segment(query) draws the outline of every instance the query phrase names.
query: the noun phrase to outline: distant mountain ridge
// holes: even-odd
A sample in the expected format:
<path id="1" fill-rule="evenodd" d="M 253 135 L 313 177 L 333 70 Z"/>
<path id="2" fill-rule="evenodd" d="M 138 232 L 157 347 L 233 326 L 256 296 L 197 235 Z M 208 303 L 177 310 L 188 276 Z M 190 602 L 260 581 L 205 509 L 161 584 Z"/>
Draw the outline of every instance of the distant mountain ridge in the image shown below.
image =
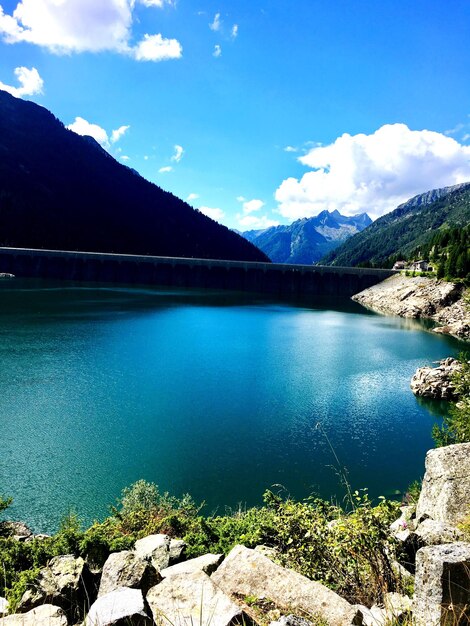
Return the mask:
<path id="1" fill-rule="evenodd" d="M 337 210 L 331 212 L 324 210 L 315 217 L 299 219 L 287 226 L 282 225 L 260 230 L 245 231 L 240 234 L 260 248 L 273 262 L 282 263 L 305 264 L 313 264 L 320 260 L 326 253 L 334 249 L 351 236 L 367 227 L 372 221 L 369 216 L 365 213 L 350 217 L 341 215 Z"/>
<path id="2" fill-rule="evenodd" d="M 342 266 L 355 266 L 361 264 L 368 264 L 386 267 L 400 256 L 407 257 L 410 253 L 429 242 L 435 233 L 445 228 L 464 227 L 470 223 L 470 182 L 447 187 L 434 189 L 415 196 L 392 211 L 378 219 L 361 232 L 355 235 L 320 260 L 322 264 Z"/>
<path id="3" fill-rule="evenodd" d="M 31 102 L 15 98 L 4 91 L 0 91 L 0 246 L 42 248 L 206 258 L 252 261 L 268 261 L 267 257 L 249 242 L 191 207 L 185 202 L 146 180 L 134 170 L 118 162 L 91 137 L 82 137 L 69 130 L 46 109 Z"/>

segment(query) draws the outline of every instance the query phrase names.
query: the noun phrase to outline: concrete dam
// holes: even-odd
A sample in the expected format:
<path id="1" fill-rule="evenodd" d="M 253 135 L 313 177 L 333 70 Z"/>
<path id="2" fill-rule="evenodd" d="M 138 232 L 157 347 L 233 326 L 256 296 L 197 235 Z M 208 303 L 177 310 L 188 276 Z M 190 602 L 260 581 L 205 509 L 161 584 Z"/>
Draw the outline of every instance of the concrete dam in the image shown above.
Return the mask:
<path id="1" fill-rule="evenodd" d="M 391 270 L 283 264 L 183 258 L 159 257 L 155 256 L 13 248 L 1 247 L 0 252 L 0 273 L 10 273 L 19 278 L 40 278 L 87 282 L 152 285 L 164 287 L 217 289 L 266 294 L 283 299 L 310 299 L 315 296 L 341 296 L 348 297 L 382 281 L 396 272 Z"/>

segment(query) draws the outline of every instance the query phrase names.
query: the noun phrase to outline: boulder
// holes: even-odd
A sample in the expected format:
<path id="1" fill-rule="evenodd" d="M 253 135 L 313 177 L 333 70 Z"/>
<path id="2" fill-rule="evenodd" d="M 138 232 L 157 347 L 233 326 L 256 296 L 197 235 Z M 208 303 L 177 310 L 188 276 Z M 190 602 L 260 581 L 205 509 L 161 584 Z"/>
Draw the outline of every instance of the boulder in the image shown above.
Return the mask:
<path id="1" fill-rule="evenodd" d="M 162 583 L 152 588 L 147 595 L 147 601 L 152 612 L 155 623 L 161 626 L 185 626 L 193 624 L 198 624 L 214 626 L 227 626 L 237 623 L 250 623 L 249 619 L 237 605 L 214 584 L 207 574 L 201 571 L 195 571 L 190 574 L 178 574 L 164 579 Z"/>
<path id="2" fill-rule="evenodd" d="M 17 608 L 18 613 L 23 613 L 45 603 L 53 604 L 62 608 L 72 620 L 81 618 L 84 612 L 89 605 L 90 590 L 86 589 L 90 581 L 88 569 L 85 562 L 82 558 L 76 558 L 72 555 L 56 556 L 50 562 L 48 566 L 40 571 L 36 584 L 24 593 Z"/>
<path id="3" fill-rule="evenodd" d="M 0 626 L 67 626 L 67 619 L 63 610 L 59 607 L 48 604 L 44 604 L 22 614 L 14 614 L 0 619 Z"/>
<path id="4" fill-rule="evenodd" d="M 456 528 L 442 522 L 427 518 L 420 524 L 414 532 L 419 538 L 423 546 L 437 545 L 462 541 L 464 537 L 463 532 Z"/>
<path id="5" fill-rule="evenodd" d="M 413 607 L 414 622 L 416 626 L 440 626 L 446 624 L 458 626 L 470 624 L 470 543 L 459 542 L 452 544 L 447 544 L 422 548 L 417 554 L 416 567 L 415 592 Z"/>
<path id="6" fill-rule="evenodd" d="M 271 599 L 279 608 L 292 612 L 298 611 L 302 614 L 321 616 L 332 626 L 344 626 L 348 624 L 361 624 L 362 616 L 359 610 L 332 591 L 321 584 L 310 580 L 294 571 L 286 569 L 272 562 L 269 558 L 257 551 L 240 546 L 236 546 L 212 576 L 212 581 L 229 596 L 233 595 L 264 597 Z"/>
<path id="7" fill-rule="evenodd" d="M 171 539 L 169 549 L 169 564 L 170 566 L 178 563 L 184 558 L 184 554 L 187 546 L 186 542 L 180 539 Z"/>
<path id="8" fill-rule="evenodd" d="M 5 537 L 10 537 L 18 541 L 25 541 L 33 536 L 33 532 L 27 525 L 22 522 L 16 521 L 2 521 L 0 524 L 0 536 Z"/>
<path id="9" fill-rule="evenodd" d="M 369 609 L 361 605 L 359 607 L 363 616 L 363 622 L 364 626 L 388 626 L 401 623 L 401 619 L 404 614 L 410 613 L 412 609 L 412 600 L 408 597 L 394 592 L 384 594 L 384 599 L 383 606 L 374 605 Z"/>
<path id="10" fill-rule="evenodd" d="M 189 574 L 195 571 L 202 571 L 208 575 L 215 571 L 222 561 L 224 556 L 221 554 L 207 554 L 202 556 L 182 562 L 164 569 L 160 573 L 163 578 L 167 578 L 172 575 L 179 574 Z"/>
<path id="11" fill-rule="evenodd" d="M 8 613 L 8 602 L 5 598 L 0 596 L 0 618 Z"/>
<path id="12" fill-rule="evenodd" d="M 456 526 L 469 514 L 470 508 L 470 443 L 456 444 L 428 451 L 426 458 L 426 470 L 419 499 L 417 504 L 416 517 L 418 523 L 428 517 L 434 520 L 442 522 L 451 526 Z"/>
<path id="13" fill-rule="evenodd" d="M 440 361 L 438 367 L 423 367 L 417 369 L 411 380 L 410 387 L 414 394 L 418 396 L 436 399 L 444 399 L 449 400 L 456 399 L 455 387 L 452 379 L 455 373 L 461 370 L 462 366 L 460 362 L 453 358 L 449 357 Z"/>
<path id="14" fill-rule="evenodd" d="M 162 578 L 158 572 L 150 562 L 138 556 L 135 552 L 129 551 L 122 551 L 120 552 L 112 553 L 108 558 L 103 568 L 98 596 L 102 596 L 121 587 L 136 588 L 140 588 L 144 595 L 146 594 L 149 589 L 160 582 Z"/>
<path id="15" fill-rule="evenodd" d="M 168 567 L 170 559 L 170 537 L 163 534 L 153 534 L 136 541 L 134 550 L 138 556 L 151 562 L 155 569 L 160 570 Z"/>
<path id="16" fill-rule="evenodd" d="M 387 619 L 387 613 L 385 609 L 380 607 L 376 605 L 370 608 L 362 605 L 357 605 L 362 614 L 363 618 L 363 626 L 388 626 Z"/>
<path id="17" fill-rule="evenodd" d="M 153 623 L 147 613 L 144 599 L 142 593 L 139 589 L 133 589 L 122 587 L 113 591 L 98 598 L 91 607 L 89 612 L 85 619 L 84 626 L 149 626 Z"/>

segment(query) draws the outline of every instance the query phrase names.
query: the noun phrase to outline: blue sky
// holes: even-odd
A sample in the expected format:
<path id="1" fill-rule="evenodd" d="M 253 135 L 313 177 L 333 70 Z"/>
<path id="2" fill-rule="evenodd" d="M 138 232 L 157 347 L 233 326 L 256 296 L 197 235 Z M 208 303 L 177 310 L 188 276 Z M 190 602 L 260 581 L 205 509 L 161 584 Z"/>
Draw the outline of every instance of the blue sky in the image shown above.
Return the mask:
<path id="1" fill-rule="evenodd" d="M 466 0 L 384 0 L 330 1 L 232 0 L 0 0 L 0 86 L 49 108 L 66 126 L 93 134 L 118 159 L 230 227 L 248 230 L 316 214 L 324 208 L 350 214 L 366 210 L 373 218 L 387 212 L 412 195 L 436 187 L 470 180 L 470 3 Z"/>

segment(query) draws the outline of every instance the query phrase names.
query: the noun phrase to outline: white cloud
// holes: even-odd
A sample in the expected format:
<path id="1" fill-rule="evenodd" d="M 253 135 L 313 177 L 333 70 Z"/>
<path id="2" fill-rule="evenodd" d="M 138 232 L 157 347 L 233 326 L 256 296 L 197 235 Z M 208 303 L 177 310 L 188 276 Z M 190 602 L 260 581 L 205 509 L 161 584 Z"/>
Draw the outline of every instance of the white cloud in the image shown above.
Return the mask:
<path id="1" fill-rule="evenodd" d="M 187 202 L 191 202 L 199 198 L 199 195 L 195 193 L 190 193 L 187 198 L 186 200 Z"/>
<path id="2" fill-rule="evenodd" d="M 68 0 L 20 0 L 11 15 L 6 14 L 0 4 L 0 35 L 7 44 L 25 42 L 44 47 L 57 54 L 88 51 L 94 52 L 108 50 L 131 56 L 138 60 L 158 61 L 180 57 L 182 53 L 181 45 L 175 39 L 164 39 L 161 34 L 145 35 L 144 39 L 135 46 L 130 46 L 134 18 L 135 0 Z M 164 0 L 140 0 L 144 5 L 161 7 L 168 2 Z"/>
<path id="3" fill-rule="evenodd" d="M 199 206 L 199 211 L 205 215 L 216 221 L 221 221 L 225 216 L 225 214 L 223 210 L 219 208 L 213 208 L 205 206 L 201 206 L 200 208 Z"/>
<path id="4" fill-rule="evenodd" d="M 449 136 L 429 130 L 413 131 L 403 124 L 384 125 L 371 135 L 360 134 L 352 136 L 346 133 L 329 145 L 314 148 L 297 160 L 312 169 L 299 180 L 291 177 L 283 181 L 275 193 L 281 215 L 292 220 L 317 214 L 324 209 L 332 210 L 337 209 L 343 214 L 350 215 L 366 210 L 374 218 L 392 210 L 412 196 L 433 188 L 456 184 L 470 180 L 470 146 L 464 146 Z"/>
<path id="5" fill-rule="evenodd" d="M 245 215 L 237 215 L 238 222 L 241 228 L 247 230 L 256 230 L 265 229 L 270 227 L 279 225 L 279 221 L 273 220 L 269 218 L 265 215 L 261 216 Z"/>
<path id="6" fill-rule="evenodd" d="M 235 199 L 239 202 L 245 202 L 246 200 L 246 198 L 245 197 L 240 195 Z"/>
<path id="7" fill-rule="evenodd" d="M 238 34 L 239 28 L 238 24 L 234 24 L 232 27 L 231 32 L 231 36 L 233 39 L 237 38 Z"/>
<path id="8" fill-rule="evenodd" d="M 298 152 L 298 149 L 296 147 L 288 145 L 284 149 L 285 152 L 292 153 Z"/>
<path id="9" fill-rule="evenodd" d="M 214 47 L 213 55 L 215 58 L 219 58 L 222 54 L 222 50 L 220 45 L 218 44 L 217 43 Z"/>
<path id="10" fill-rule="evenodd" d="M 467 133 L 462 137 L 462 141 L 468 141 L 470 138 L 470 134 L 468 133 Z"/>
<path id="11" fill-rule="evenodd" d="M 117 129 L 112 131 L 111 138 L 111 143 L 115 143 L 120 140 L 130 127 L 129 125 L 123 125 Z"/>
<path id="12" fill-rule="evenodd" d="M 130 159 L 130 157 L 126 155 L 123 155 L 119 158 L 121 158 L 121 160 L 125 161 L 129 161 Z"/>
<path id="13" fill-rule="evenodd" d="M 175 0 L 139 0 L 143 5 L 147 7 L 151 7 L 153 6 L 155 7 L 162 8 L 166 5 L 173 6 L 175 5 Z"/>
<path id="14" fill-rule="evenodd" d="M 20 87 L 10 86 L 1 82 L 0 83 L 0 89 L 4 90 L 16 97 L 20 97 L 39 94 L 43 93 L 43 87 L 44 83 L 36 68 L 17 67 L 14 71 L 15 75 L 20 83 Z"/>
<path id="15" fill-rule="evenodd" d="M 164 39 L 161 34 L 153 35 L 145 34 L 143 40 L 133 48 L 131 50 L 132 56 L 139 61 L 159 61 L 182 58 L 182 45 L 175 39 Z"/>
<path id="16" fill-rule="evenodd" d="M 89 122 L 81 117 L 76 117 L 74 122 L 66 127 L 68 129 L 82 136 L 92 136 L 104 149 L 109 149 L 111 144 L 114 144 L 119 141 L 130 127 L 129 125 L 124 125 L 111 132 L 111 139 L 109 136 L 107 131 L 99 125 Z M 116 152 L 118 153 L 122 150 L 117 147 Z"/>
<path id="17" fill-rule="evenodd" d="M 90 123 L 82 117 L 76 117 L 74 122 L 66 127 L 68 129 L 80 135 L 85 136 L 90 136 L 94 138 L 102 147 L 106 148 L 109 146 L 109 142 L 108 135 L 105 129 L 96 124 Z"/>
<path id="18" fill-rule="evenodd" d="M 172 161 L 178 163 L 180 162 L 183 156 L 184 152 L 184 151 L 183 147 L 179 145 L 175 145 L 174 148 L 175 151 L 173 156 L 171 158 Z"/>
<path id="19" fill-rule="evenodd" d="M 212 22 L 212 23 L 209 24 L 209 28 L 214 31 L 220 31 L 221 27 L 221 24 L 220 13 L 216 13 Z"/>
<path id="20" fill-rule="evenodd" d="M 245 201 L 243 204 L 243 210 L 244 214 L 247 214 L 261 210 L 261 209 L 265 204 L 264 202 L 258 199 L 254 199 L 249 201 Z"/>
<path id="21" fill-rule="evenodd" d="M 170 166 L 165 166 L 163 167 L 162 167 L 158 170 L 160 174 L 161 173 L 168 173 L 172 171 L 174 169 Z"/>

